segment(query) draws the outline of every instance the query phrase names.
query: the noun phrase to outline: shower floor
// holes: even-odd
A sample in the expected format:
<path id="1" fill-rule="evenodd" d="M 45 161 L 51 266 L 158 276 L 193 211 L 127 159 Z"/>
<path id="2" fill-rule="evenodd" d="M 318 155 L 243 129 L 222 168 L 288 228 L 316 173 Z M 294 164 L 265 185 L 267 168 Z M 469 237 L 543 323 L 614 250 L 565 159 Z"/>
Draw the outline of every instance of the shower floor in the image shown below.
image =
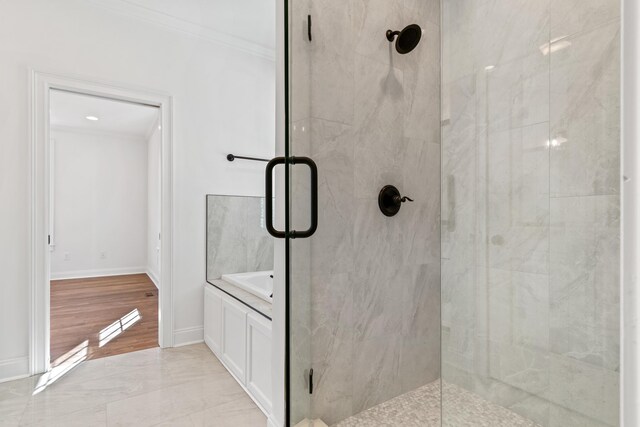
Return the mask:
<path id="1" fill-rule="evenodd" d="M 439 427 L 441 417 L 440 394 L 440 382 L 439 380 L 385 402 L 335 424 L 333 427 L 404 426 Z M 452 409 L 446 411 L 446 422 L 442 425 L 459 427 L 463 426 L 486 427 L 540 427 L 540 425 L 521 416 L 505 408 L 487 401 L 464 389 L 451 384 L 445 384 L 446 405 Z"/>

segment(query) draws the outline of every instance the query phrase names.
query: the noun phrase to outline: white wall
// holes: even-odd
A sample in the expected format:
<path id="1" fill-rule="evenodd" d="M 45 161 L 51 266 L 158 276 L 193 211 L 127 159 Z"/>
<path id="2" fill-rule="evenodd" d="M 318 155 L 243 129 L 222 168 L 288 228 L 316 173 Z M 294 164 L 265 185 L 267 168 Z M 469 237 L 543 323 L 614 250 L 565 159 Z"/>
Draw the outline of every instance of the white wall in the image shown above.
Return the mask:
<path id="1" fill-rule="evenodd" d="M 205 193 L 263 195 L 263 165 L 250 162 L 227 162 L 225 156 L 228 152 L 267 157 L 273 155 L 274 139 L 275 67 L 273 59 L 250 54 L 247 50 L 229 47 L 190 32 L 191 27 L 168 27 L 154 18 L 142 19 L 129 13 L 112 12 L 108 4 L 116 3 L 126 9 L 126 2 L 68 0 L 12 0 L 0 3 L 0 171 L 0 231 L 3 241 L 0 254 L 0 361 L 17 360 L 12 366 L 23 368 L 29 351 L 29 254 L 28 250 L 29 212 L 29 68 L 170 94 L 174 101 L 173 157 L 174 161 L 174 212 L 173 269 L 174 337 L 176 344 L 202 337 L 202 284 L 205 278 Z M 9 369 L 0 370 L 6 376 L 21 374 Z"/>
<path id="2" fill-rule="evenodd" d="M 53 130 L 52 137 L 55 142 L 54 157 L 54 224 L 53 237 L 54 249 L 51 253 L 51 279 L 99 276 L 146 271 L 147 201 L 147 145 L 145 139 L 85 132 L 59 131 Z"/>
<path id="3" fill-rule="evenodd" d="M 159 287 L 160 269 L 160 253 L 161 207 L 161 172 L 160 168 L 161 152 L 161 132 L 158 125 L 156 125 L 147 141 L 147 213 L 146 254 L 146 271 L 157 287 Z"/>

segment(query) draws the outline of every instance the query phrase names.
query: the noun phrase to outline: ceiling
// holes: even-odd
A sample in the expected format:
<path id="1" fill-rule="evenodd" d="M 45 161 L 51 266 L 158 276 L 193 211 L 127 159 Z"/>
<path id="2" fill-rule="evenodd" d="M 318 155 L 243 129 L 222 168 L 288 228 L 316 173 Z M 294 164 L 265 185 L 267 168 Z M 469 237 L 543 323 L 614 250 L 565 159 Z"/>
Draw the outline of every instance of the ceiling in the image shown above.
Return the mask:
<path id="1" fill-rule="evenodd" d="M 179 20 L 186 24 L 189 24 L 220 33 L 275 51 L 276 45 L 276 0 L 132 0 L 118 0 L 122 3 L 136 7 L 148 14 L 159 14 Z"/>
<path id="2" fill-rule="evenodd" d="M 149 134 L 152 127 L 156 125 L 159 112 L 159 108 L 93 96 L 79 94 L 56 90 L 52 90 L 50 100 L 50 123 L 52 128 L 61 128 L 110 133 L 126 135 L 136 137 L 145 137 Z M 85 118 L 89 116 L 95 116 L 100 120 L 92 121 Z"/>

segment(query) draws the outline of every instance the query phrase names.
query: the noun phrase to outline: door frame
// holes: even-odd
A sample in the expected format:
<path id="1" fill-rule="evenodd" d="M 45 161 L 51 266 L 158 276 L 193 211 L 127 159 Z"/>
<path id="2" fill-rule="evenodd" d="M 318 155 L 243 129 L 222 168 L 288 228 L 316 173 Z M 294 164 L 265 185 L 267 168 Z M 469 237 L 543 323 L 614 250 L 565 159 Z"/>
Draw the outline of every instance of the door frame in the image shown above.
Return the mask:
<path id="1" fill-rule="evenodd" d="M 161 140 L 161 256 L 159 294 L 159 345 L 163 348 L 173 346 L 173 254 L 172 246 L 173 214 L 173 98 L 169 94 L 153 92 L 138 88 L 133 88 L 109 82 L 83 79 L 67 75 L 48 73 L 29 69 L 30 88 L 29 99 L 29 216 L 29 280 L 30 284 L 29 327 L 29 363 L 31 376 L 50 370 L 50 254 L 48 240 L 50 225 L 50 161 L 51 157 L 50 132 L 50 91 L 54 89 L 155 106 L 160 110 Z"/>

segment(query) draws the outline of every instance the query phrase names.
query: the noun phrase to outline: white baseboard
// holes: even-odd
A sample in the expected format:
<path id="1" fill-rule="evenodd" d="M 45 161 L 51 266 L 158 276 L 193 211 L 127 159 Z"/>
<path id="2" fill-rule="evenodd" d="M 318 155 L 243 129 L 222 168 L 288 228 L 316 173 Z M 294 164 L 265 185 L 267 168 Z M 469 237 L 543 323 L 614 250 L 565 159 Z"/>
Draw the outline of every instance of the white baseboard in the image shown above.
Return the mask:
<path id="1" fill-rule="evenodd" d="M 160 283 L 157 276 L 156 275 L 153 271 L 147 268 L 146 271 L 146 273 L 153 283 L 158 290 L 159 290 L 160 286 L 159 285 Z"/>
<path id="2" fill-rule="evenodd" d="M 203 326 L 198 326 L 200 327 L 185 328 L 174 331 L 174 347 L 186 346 L 187 345 L 200 343 L 204 342 L 204 331 Z"/>
<path id="3" fill-rule="evenodd" d="M 139 274 L 146 273 L 147 271 L 146 267 L 126 267 L 124 268 L 100 269 L 74 271 L 51 273 L 51 280 L 59 280 L 70 279 L 85 278 L 109 276 L 115 276 L 133 274 Z"/>
<path id="4" fill-rule="evenodd" d="M 25 356 L 25 357 L 3 360 L 0 361 L 0 383 L 27 377 L 30 375 L 29 370 L 29 358 Z"/>

